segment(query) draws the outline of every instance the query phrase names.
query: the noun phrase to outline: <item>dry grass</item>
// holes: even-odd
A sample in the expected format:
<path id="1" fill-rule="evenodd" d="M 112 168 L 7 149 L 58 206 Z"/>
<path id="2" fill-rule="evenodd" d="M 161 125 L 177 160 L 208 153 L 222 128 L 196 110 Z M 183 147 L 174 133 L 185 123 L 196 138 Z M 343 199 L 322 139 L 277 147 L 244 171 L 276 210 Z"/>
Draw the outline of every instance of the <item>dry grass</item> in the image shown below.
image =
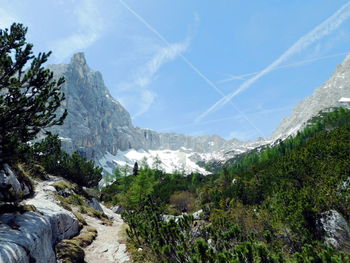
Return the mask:
<path id="1" fill-rule="evenodd" d="M 56 250 L 57 260 L 61 262 L 68 263 L 84 263 L 85 254 L 83 248 L 88 246 L 94 241 L 97 236 L 97 231 L 94 227 L 86 226 L 80 231 L 79 235 L 69 240 L 63 240 L 56 245 Z"/>

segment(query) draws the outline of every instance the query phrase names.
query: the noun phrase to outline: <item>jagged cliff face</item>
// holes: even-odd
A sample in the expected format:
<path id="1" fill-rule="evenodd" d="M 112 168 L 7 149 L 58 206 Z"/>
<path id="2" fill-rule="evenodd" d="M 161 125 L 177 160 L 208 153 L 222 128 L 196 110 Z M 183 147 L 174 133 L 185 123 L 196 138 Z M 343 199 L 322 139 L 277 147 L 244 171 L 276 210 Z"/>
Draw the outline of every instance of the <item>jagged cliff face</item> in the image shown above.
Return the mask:
<path id="1" fill-rule="evenodd" d="M 119 151 L 126 151 L 131 149 L 156 150 L 178 150 L 182 147 L 197 152 L 204 153 L 228 149 L 241 144 L 241 142 L 234 140 L 228 141 L 218 136 L 210 136 L 194 137 L 171 133 L 158 133 L 151 130 L 138 128 L 133 126 L 129 113 L 124 109 L 118 101 L 113 98 L 103 82 L 101 73 L 91 70 L 87 64 L 83 53 L 77 53 L 72 58 L 70 64 L 53 65 L 47 66 L 58 76 L 64 76 L 66 81 L 62 89 L 66 95 L 66 99 L 63 103 L 63 107 L 68 109 L 69 114 L 63 126 L 54 127 L 53 131 L 59 134 L 63 143 L 64 149 L 69 152 L 77 150 L 85 154 L 88 158 L 97 160 L 108 152 L 114 155 Z"/>
<path id="2" fill-rule="evenodd" d="M 273 139 L 284 138 L 295 133 L 304 126 L 309 119 L 318 114 L 319 111 L 331 107 L 343 105 L 343 103 L 338 101 L 342 98 L 350 98 L 350 55 L 348 55 L 342 64 L 337 66 L 336 70 L 327 82 L 323 85 L 315 90 L 312 96 L 309 97 L 304 100 L 295 107 L 291 115 L 283 120 L 277 130 L 273 133 L 272 137 Z"/>

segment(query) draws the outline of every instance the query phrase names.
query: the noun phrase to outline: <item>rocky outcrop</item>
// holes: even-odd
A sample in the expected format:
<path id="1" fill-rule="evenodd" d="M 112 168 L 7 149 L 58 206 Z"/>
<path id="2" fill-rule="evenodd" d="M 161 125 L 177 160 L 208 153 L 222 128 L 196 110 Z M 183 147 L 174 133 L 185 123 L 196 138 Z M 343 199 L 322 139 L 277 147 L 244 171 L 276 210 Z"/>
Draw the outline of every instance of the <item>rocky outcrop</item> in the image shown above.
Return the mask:
<path id="1" fill-rule="evenodd" d="M 72 213 L 59 206 L 53 195 L 56 190 L 51 185 L 51 181 L 45 181 L 37 184 L 36 189 L 36 195 L 31 199 L 26 200 L 24 204 L 33 205 L 37 208 L 38 212 L 27 212 L 22 214 L 16 213 L 9 213 L 0 215 L 0 263 L 16 263 L 43 262 L 52 263 L 56 262 L 55 253 L 53 248 L 55 244 L 61 240 L 70 238 L 79 232 L 79 222 Z"/>
<path id="2" fill-rule="evenodd" d="M 303 128 L 309 119 L 318 114 L 321 110 L 342 105 L 347 106 L 347 99 L 343 98 L 350 98 L 350 55 L 348 55 L 342 64 L 337 66 L 336 70 L 327 82 L 323 85 L 315 90 L 313 94 L 298 104 L 293 110 L 292 114 L 283 120 L 277 130 L 273 133 L 272 138 L 277 139 L 283 139 L 288 136 L 294 134 L 299 130 Z"/>
<path id="3" fill-rule="evenodd" d="M 29 180 L 20 175 L 15 173 L 15 172 L 8 164 L 4 164 L 0 170 L 0 201 L 7 202 L 14 202 L 19 201 L 29 196 L 33 193 L 33 189 L 32 185 Z"/>
<path id="4" fill-rule="evenodd" d="M 349 224 L 343 216 L 338 212 L 334 210 L 330 210 L 322 214 L 319 220 L 318 224 L 320 229 L 324 236 L 325 243 L 343 251 L 350 251 L 350 228 Z"/>
<path id="5" fill-rule="evenodd" d="M 55 254 L 52 247 L 52 241 L 53 237 L 51 229 L 51 225 L 50 221 L 47 217 L 35 212 L 29 212 L 22 214 L 5 214 L 0 217 L 1 224 L 0 225 L 0 263 L 12 263 L 16 262 L 21 263 L 37 262 L 45 262 L 52 263 L 56 262 L 55 258 Z"/>

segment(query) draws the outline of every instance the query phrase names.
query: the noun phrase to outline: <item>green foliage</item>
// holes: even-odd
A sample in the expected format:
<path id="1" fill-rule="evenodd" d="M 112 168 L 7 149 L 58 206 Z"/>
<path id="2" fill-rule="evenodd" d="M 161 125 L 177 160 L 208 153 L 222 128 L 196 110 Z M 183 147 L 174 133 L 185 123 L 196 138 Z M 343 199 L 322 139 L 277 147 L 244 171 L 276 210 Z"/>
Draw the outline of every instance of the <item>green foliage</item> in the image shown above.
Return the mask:
<path id="1" fill-rule="evenodd" d="M 29 160 L 31 158 L 33 161 L 41 164 L 45 167 L 46 171 L 55 175 L 61 176 L 76 183 L 81 186 L 85 186 L 90 187 L 97 186 L 102 177 L 102 168 L 96 167 L 95 166 L 93 161 L 89 161 L 75 152 L 71 156 L 61 150 L 61 142 L 57 135 L 49 134 L 41 141 L 34 144 L 27 155 Z"/>
<path id="2" fill-rule="evenodd" d="M 312 119 L 304 130 L 296 135 L 272 147 L 265 147 L 242 155 L 234 159 L 219 173 L 203 178 L 197 174 L 186 177 L 176 174 L 166 174 L 149 171 L 153 176 L 147 178 L 150 182 L 156 182 L 150 192 L 152 202 L 139 199 L 133 202 L 133 209 L 126 212 L 124 218 L 129 225 L 128 236 L 135 247 L 141 247 L 148 253 L 152 253 L 157 262 L 281 262 L 291 263 L 312 262 L 350 262 L 350 256 L 345 245 L 339 250 L 326 246 L 322 241 L 323 232 L 318 228 L 317 223 L 322 213 L 332 209 L 338 211 L 346 218 L 350 219 L 350 188 L 348 184 L 350 169 L 350 110 L 341 108 L 326 112 Z M 161 215 L 167 212 L 166 207 L 173 201 L 171 197 L 185 191 L 197 197 L 204 211 L 204 220 L 196 221 L 190 218 L 166 221 Z M 129 181 L 128 189 L 132 188 L 135 179 Z"/>
<path id="3" fill-rule="evenodd" d="M 140 247 L 149 246 L 155 255 L 158 255 L 158 262 L 187 262 L 188 254 L 191 249 L 191 244 L 193 241 L 190 234 L 193 217 L 189 216 L 184 216 L 183 218 L 179 218 L 177 222 L 175 220 L 163 221 L 161 213 L 161 208 L 149 199 L 143 203 L 138 210 L 130 211 L 125 212 L 122 216 L 129 226 L 127 230 L 127 235 Z"/>
<path id="4" fill-rule="evenodd" d="M 54 125 L 61 125 L 66 116 L 66 110 L 58 117 L 55 113 L 65 96 L 60 92 L 60 88 L 64 81 L 62 78 L 55 80 L 51 71 L 42 67 L 51 53 L 41 53 L 37 56 L 33 56 L 33 45 L 26 42 L 26 37 L 27 29 L 21 24 L 14 23 L 10 29 L 0 30 L 0 138 L 0 159 L 5 160 L 16 158 L 17 153 L 25 148 L 25 143 L 35 138 L 41 130 Z"/>
<path id="5" fill-rule="evenodd" d="M 64 158 L 61 166 L 63 170 L 62 175 L 70 180 L 71 180 L 79 185 L 88 187 L 97 186 L 102 177 L 102 168 L 96 167 L 93 161 L 89 161 L 85 158 L 81 156 L 75 151 L 71 156 Z"/>

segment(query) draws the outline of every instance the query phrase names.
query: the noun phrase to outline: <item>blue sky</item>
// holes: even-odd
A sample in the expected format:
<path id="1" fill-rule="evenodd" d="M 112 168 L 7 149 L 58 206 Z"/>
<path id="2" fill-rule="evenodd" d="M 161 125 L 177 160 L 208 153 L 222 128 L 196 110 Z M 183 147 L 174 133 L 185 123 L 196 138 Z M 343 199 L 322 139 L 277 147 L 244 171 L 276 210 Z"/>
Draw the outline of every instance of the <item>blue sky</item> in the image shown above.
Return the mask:
<path id="1" fill-rule="evenodd" d="M 102 73 L 106 84 L 115 98 L 121 102 L 130 113 L 136 126 L 167 132 L 176 132 L 191 135 L 204 135 L 217 134 L 225 138 L 254 139 L 260 136 L 270 136 L 282 119 L 290 114 L 293 107 L 328 79 L 337 66 L 350 51 L 350 2 L 339 0 L 310 0 L 306 1 L 262 0 L 176 0 L 55 0 L 0 0 L 0 28 L 8 27 L 13 21 L 19 21 L 29 27 L 28 40 L 33 43 L 36 51 L 54 51 L 49 63 L 68 63 L 73 53 L 83 51 L 91 68 Z"/>

